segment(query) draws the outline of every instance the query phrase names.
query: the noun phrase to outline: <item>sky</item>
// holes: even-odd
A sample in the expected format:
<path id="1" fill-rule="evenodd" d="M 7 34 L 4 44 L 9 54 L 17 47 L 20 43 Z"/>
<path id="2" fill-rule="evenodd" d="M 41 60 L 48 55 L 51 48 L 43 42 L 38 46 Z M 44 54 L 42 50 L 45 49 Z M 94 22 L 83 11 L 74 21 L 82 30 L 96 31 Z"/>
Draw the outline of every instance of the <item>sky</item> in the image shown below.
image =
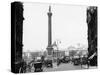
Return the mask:
<path id="1" fill-rule="evenodd" d="M 88 44 L 87 37 L 87 29 L 86 16 L 86 12 L 87 6 L 70 5 L 56 4 L 47 4 L 43 3 L 45 4 L 39 3 L 24 3 L 24 17 L 25 19 L 23 23 L 23 51 L 37 51 L 46 50 L 48 43 L 48 17 L 47 12 L 49 11 L 48 8 L 49 10 L 49 5 L 51 5 L 52 19 L 52 44 L 55 40 L 59 40 L 62 42 L 59 45 L 59 49 L 65 49 L 69 47 L 69 46 L 73 46 L 79 43 L 85 46 L 86 48 Z"/>

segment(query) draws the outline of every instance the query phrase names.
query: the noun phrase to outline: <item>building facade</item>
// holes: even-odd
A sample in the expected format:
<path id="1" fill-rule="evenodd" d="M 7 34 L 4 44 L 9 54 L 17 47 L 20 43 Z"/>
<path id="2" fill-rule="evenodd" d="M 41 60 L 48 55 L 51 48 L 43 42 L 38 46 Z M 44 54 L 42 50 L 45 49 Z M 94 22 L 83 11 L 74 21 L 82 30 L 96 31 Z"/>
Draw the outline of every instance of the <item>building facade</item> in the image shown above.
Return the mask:
<path id="1" fill-rule="evenodd" d="M 11 66 L 12 70 L 11 68 L 12 72 L 17 73 L 19 72 L 19 69 L 22 65 L 21 60 L 22 62 L 22 52 L 23 42 L 22 44 L 23 40 L 22 42 L 23 36 L 23 19 L 24 21 L 23 14 L 23 4 L 20 2 L 12 2 L 11 5 Z"/>
<path id="2" fill-rule="evenodd" d="M 90 62 L 90 65 L 97 65 L 97 7 L 93 6 L 91 6 L 87 8 L 87 19 L 88 33 L 88 54 L 89 52 L 88 57 L 89 57 L 93 55 L 95 53 L 96 53 L 96 57 L 93 59 L 94 60 Z"/>

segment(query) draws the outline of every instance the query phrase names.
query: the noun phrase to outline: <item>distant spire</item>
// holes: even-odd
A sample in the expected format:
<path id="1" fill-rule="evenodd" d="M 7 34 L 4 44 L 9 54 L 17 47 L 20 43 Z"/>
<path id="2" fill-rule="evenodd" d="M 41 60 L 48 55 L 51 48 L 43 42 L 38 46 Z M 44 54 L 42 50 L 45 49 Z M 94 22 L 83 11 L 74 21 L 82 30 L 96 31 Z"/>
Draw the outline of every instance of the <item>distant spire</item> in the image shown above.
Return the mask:
<path id="1" fill-rule="evenodd" d="M 51 6 L 49 6 L 49 12 L 51 12 Z"/>

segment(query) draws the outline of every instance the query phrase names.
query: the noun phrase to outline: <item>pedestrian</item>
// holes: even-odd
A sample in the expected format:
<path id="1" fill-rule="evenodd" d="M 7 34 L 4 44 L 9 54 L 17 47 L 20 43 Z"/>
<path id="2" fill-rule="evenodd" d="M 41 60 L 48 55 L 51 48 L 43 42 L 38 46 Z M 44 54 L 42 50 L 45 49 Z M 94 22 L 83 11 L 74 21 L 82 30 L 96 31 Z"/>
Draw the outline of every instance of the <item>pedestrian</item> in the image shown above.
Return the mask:
<path id="1" fill-rule="evenodd" d="M 57 66 L 61 65 L 60 64 L 60 60 L 61 59 L 57 58 Z"/>
<path id="2" fill-rule="evenodd" d="M 82 56 L 80 59 L 81 69 L 82 67 L 83 61 L 82 60 Z"/>

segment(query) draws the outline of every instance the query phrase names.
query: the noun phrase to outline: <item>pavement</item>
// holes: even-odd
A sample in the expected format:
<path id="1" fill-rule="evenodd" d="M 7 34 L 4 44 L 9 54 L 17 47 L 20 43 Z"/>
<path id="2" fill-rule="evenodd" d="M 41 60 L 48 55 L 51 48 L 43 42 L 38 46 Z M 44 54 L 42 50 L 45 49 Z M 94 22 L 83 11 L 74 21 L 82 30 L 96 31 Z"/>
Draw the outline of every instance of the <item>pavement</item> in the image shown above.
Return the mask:
<path id="1" fill-rule="evenodd" d="M 97 66 L 89 66 L 89 68 L 86 66 L 88 65 L 82 65 L 82 68 L 86 69 L 97 69 Z"/>

